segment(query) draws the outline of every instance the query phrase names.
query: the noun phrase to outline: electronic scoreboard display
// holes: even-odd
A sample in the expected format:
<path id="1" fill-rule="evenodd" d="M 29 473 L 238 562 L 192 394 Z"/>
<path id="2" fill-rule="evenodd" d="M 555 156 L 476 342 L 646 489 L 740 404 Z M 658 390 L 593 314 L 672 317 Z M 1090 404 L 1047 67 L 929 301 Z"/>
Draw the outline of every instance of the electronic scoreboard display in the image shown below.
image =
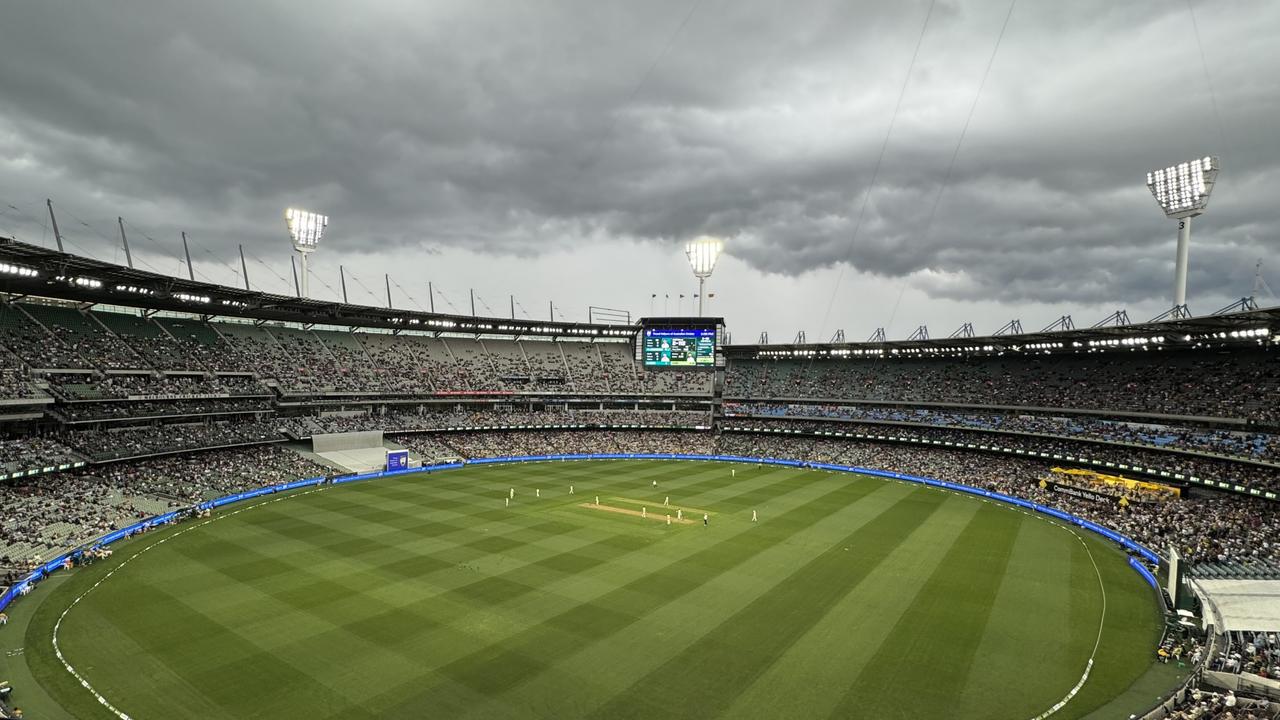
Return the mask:
<path id="1" fill-rule="evenodd" d="M 642 348 L 644 367 L 661 368 L 665 367 L 678 368 L 714 367 L 716 360 L 716 328 L 677 328 L 647 327 L 643 330 Z"/>

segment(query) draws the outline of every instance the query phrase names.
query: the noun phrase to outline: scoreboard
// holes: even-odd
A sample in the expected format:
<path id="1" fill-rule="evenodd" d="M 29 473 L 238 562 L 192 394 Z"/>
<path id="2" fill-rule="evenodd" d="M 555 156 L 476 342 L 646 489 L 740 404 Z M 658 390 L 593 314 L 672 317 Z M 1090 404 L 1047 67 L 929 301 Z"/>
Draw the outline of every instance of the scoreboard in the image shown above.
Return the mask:
<path id="1" fill-rule="evenodd" d="M 691 369 L 698 368 L 713 369 L 723 362 L 718 353 L 722 344 L 723 322 L 717 318 L 651 318 L 642 320 L 640 331 L 636 337 L 636 360 L 642 362 L 644 369 Z"/>
<path id="2" fill-rule="evenodd" d="M 715 363 L 715 329 L 658 329 L 644 330 L 643 361 L 646 367 L 713 367 Z"/>

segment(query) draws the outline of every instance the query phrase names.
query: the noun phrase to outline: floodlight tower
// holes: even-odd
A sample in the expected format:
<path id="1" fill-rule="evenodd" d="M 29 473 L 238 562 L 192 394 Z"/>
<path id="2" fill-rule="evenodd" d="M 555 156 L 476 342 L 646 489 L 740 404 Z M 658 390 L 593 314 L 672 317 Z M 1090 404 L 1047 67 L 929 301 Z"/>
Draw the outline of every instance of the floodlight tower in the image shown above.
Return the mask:
<path id="1" fill-rule="evenodd" d="M 309 254 L 317 249 L 328 220 L 327 216 L 294 208 L 288 208 L 285 212 L 286 225 L 295 249 L 300 255 L 302 272 L 301 283 L 301 298 L 308 298 L 308 270 L 307 259 Z"/>
<path id="2" fill-rule="evenodd" d="M 1218 157 L 1208 156 L 1147 173 L 1147 186 L 1167 216 L 1178 220 L 1179 226 L 1176 258 L 1173 309 L 1180 312 L 1185 306 L 1191 219 L 1205 212 L 1219 169 Z"/>
<path id="3" fill-rule="evenodd" d="M 703 235 L 689 241 L 686 245 L 686 254 L 694 274 L 699 279 L 698 308 L 698 317 L 703 316 L 703 303 L 705 299 L 705 282 L 711 275 L 718 259 L 723 249 L 723 241 L 717 238 Z"/>

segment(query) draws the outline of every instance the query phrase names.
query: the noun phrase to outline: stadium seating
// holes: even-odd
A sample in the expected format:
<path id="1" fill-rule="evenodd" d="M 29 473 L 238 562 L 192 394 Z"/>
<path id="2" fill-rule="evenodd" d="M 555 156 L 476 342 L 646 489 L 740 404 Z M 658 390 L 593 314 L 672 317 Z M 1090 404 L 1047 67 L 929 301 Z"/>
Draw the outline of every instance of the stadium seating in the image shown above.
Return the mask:
<path id="1" fill-rule="evenodd" d="M 712 373 L 675 370 L 649 373 L 637 364 L 632 343 L 401 333 L 155 316 L 27 301 L 0 304 L 0 397 L 14 409 L 0 439 L 0 499 L 27 518 L 18 524 L 6 512 L 0 554 L 14 565 L 176 504 L 312 474 L 333 472 L 280 445 L 324 433 L 378 430 L 427 459 L 564 452 L 736 453 L 846 463 L 934 476 L 1032 498 L 1114 527 L 1158 548 L 1173 543 L 1210 573 L 1280 568 L 1280 536 L 1270 500 L 1193 491 L 1189 497 L 1158 505 L 1135 503 L 1127 509 L 1065 495 L 1039 485 L 1052 463 L 1029 455 L 1087 458 L 1262 492 L 1280 491 L 1280 419 L 1274 398 L 1280 386 L 1280 361 L 1262 349 L 1246 345 L 1230 352 L 1193 350 L 964 357 L 801 360 L 729 355 L 723 417 L 712 416 Z M 939 443 L 1010 448 L 1007 455 L 942 447 Z M 899 438 L 895 440 L 832 438 L 832 430 Z"/>
<path id="2" fill-rule="evenodd" d="M 1246 419 L 1266 423 L 1280 422 L 1280 410 L 1272 399 L 1280 386 L 1280 355 L 1246 348 L 1230 353 L 1195 350 L 1091 353 L 1043 355 L 813 360 L 745 359 L 731 362 L 725 396 L 742 399 L 803 399 L 950 404 L 1080 409 L 1128 413 L 1141 412 L 1181 416 Z"/>

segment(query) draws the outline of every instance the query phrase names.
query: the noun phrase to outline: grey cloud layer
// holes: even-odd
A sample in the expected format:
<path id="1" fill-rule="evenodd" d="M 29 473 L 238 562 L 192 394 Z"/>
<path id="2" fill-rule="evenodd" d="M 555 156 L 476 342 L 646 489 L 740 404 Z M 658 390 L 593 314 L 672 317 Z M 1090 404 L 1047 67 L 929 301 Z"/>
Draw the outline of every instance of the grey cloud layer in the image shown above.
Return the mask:
<path id="1" fill-rule="evenodd" d="M 1280 147 L 1273 135 L 1280 97 L 1280 8 L 1272 3 L 1195 4 L 1214 92 L 1211 98 L 1185 6 L 1165 3 L 1020 3 L 1013 17 L 945 193 L 939 187 L 1005 12 L 1002 4 L 938 2 L 857 241 L 854 225 L 927 4 L 814 2 L 790 4 L 704 0 L 678 34 L 688 3 L 384 3 L 368 9 L 345 3 L 214 3 L 168 6 L 136 2 L 67 6 L 24 4 L 8 8 L 2 37 L 8 60 L 0 68 L 0 192 L 23 200 L 52 194 L 95 218 L 121 214 L 168 237 L 185 228 L 212 248 L 244 243 L 280 255 L 279 210 L 291 203 L 331 213 L 344 249 L 469 247 L 496 254 L 529 256 L 585 239 L 634 238 L 669 245 L 703 231 L 733 236 L 730 252 L 765 272 L 793 275 L 847 261 L 861 271 L 888 277 L 907 276 L 936 298 L 1053 302 L 1139 301 L 1167 295 L 1173 226 L 1162 220 L 1140 180 L 1145 169 L 1213 150 L 1228 163 L 1211 214 L 1198 224 L 1191 285 L 1217 296 L 1240 295 L 1255 260 L 1278 248 L 1272 183 L 1280 178 Z"/>

